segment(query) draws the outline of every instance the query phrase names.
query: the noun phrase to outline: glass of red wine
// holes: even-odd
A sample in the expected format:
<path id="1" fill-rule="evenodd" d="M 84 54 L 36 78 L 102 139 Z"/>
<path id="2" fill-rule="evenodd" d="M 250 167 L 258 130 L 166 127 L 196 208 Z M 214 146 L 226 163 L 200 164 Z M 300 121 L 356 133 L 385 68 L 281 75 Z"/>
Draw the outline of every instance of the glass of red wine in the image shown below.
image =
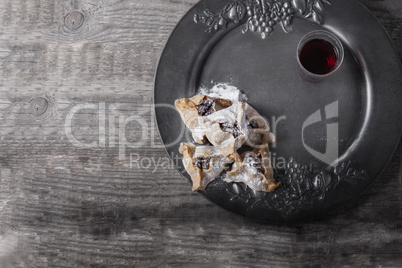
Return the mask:
<path id="1" fill-rule="evenodd" d="M 332 74 L 341 66 L 344 56 L 344 49 L 342 43 L 333 33 L 322 30 L 316 30 L 318 31 L 313 31 L 305 35 L 299 42 L 297 52 L 297 57 L 299 68 L 299 73 L 303 78 L 312 82 L 318 82 Z"/>

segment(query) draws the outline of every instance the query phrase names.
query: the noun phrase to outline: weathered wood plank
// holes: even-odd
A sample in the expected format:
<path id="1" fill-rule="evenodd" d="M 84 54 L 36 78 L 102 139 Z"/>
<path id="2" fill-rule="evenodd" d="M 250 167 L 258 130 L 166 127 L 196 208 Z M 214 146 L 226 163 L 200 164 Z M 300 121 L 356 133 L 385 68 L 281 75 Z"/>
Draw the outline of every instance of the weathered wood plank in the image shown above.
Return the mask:
<path id="1" fill-rule="evenodd" d="M 65 133 L 66 117 L 73 107 L 86 103 L 95 105 L 94 109 L 79 110 L 73 119 L 72 132 L 78 140 L 87 143 L 99 141 L 99 107 L 105 108 L 105 125 L 118 124 L 120 116 L 126 118 L 134 114 L 141 115 L 149 130 L 154 129 L 151 109 L 153 81 L 157 60 L 170 33 L 179 20 L 197 0 L 157 0 L 153 1 L 83 0 L 64 1 L 44 0 L 0 1 L 0 261 L 0 267 L 209 267 L 337 267 L 342 265 L 351 267 L 374 266 L 395 267 L 402 262 L 402 181 L 401 146 L 382 175 L 368 191 L 346 209 L 318 221 L 290 226 L 274 226 L 254 222 L 222 210 L 191 191 L 173 167 L 157 168 L 167 157 L 156 133 L 154 137 L 147 137 L 146 146 L 138 149 L 126 148 L 124 159 L 119 159 L 118 126 L 114 135 L 105 128 L 105 147 L 101 144 L 95 148 L 80 148 L 72 145 Z M 397 0 L 361 0 L 378 18 L 392 38 L 398 52 L 402 56 L 402 2 Z M 130 122 L 126 127 L 125 136 L 130 142 L 140 141 L 142 132 L 138 123 Z M 41 103 L 31 103 L 35 97 L 48 99 L 46 112 L 40 115 Z M 73 11 L 83 13 L 83 21 L 78 14 L 71 15 Z"/>

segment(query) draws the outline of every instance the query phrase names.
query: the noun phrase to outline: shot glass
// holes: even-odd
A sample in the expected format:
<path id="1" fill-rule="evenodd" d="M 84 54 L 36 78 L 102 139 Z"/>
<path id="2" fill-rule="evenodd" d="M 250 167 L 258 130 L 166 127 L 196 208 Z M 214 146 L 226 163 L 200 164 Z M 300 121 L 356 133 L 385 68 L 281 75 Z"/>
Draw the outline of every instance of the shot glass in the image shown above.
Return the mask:
<path id="1" fill-rule="evenodd" d="M 305 79 L 312 82 L 319 82 L 326 78 L 338 70 L 342 63 L 344 58 L 344 49 L 341 41 L 331 32 L 323 30 L 311 31 L 303 37 L 300 41 L 297 48 L 298 73 Z"/>

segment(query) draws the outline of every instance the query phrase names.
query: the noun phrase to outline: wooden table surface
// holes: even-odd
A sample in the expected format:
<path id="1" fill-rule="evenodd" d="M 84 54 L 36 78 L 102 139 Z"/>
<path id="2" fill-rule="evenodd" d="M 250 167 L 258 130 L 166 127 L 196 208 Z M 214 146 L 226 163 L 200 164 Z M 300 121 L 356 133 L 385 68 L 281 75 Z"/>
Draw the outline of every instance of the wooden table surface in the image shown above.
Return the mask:
<path id="1" fill-rule="evenodd" d="M 402 267 L 402 184 L 401 145 L 381 176 L 365 194 L 340 212 L 313 222 L 289 226 L 258 223 L 230 213 L 205 200 L 202 196 L 190 191 L 190 187 L 168 163 L 155 128 L 151 109 L 154 72 L 164 45 L 177 22 L 198 1 L 188 0 L 1 0 L 0 5 L 0 149 L 0 267 L 283 267 Z M 375 14 L 393 40 L 398 52 L 402 56 L 402 0 L 359 0 Z M 120 147 L 118 141 L 124 138 L 129 142 L 145 140 L 145 146 L 135 149 Z M 128 118 L 136 115 L 142 117 L 142 122 L 129 122 Z M 142 137 L 141 126 L 148 129 L 149 136 Z M 86 148 L 78 146 L 80 142 L 87 144 Z"/>

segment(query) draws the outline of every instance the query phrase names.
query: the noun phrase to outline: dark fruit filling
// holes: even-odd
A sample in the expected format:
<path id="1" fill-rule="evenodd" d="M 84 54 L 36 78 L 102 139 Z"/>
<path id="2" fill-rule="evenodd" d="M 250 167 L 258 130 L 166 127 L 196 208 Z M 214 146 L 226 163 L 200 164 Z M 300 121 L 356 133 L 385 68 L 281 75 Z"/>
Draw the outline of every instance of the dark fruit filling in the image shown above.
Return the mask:
<path id="1" fill-rule="evenodd" d="M 194 162 L 194 166 L 195 166 L 202 170 L 206 170 L 209 169 L 210 165 L 210 158 L 196 158 Z"/>
<path id="2" fill-rule="evenodd" d="M 264 168 L 262 164 L 262 159 L 259 157 L 255 157 L 251 156 L 247 158 L 245 164 L 247 166 L 250 168 L 256 169 L 258 172 L 263 173 L 264 173 Z"/>
<path id="3" fill-rule="evenodd" d="M 225 170 L 224 168 L 225 171 L 230 171 L 232 168 L 234 164 L 234 162 L 229 162 L 231 163 L 227 163 L 225 166 Z"/>
<path id="4" fill-rule="evenodd" d="M 213 107 L 214 101 L 210 100 L 211 99 L 204 98 L 200 104 L 196 106 L 199 114 L 201 116 L 206 116 L 212 114 L 214 112 Z"/>
<path id="5" fill-rule="evenodd" d="M 258 128 L 259 127 L 257 123 L 258 122 L 256 122 L 252 120 L 250 121 L 249 122 L 249 127 L 253 129 Z"/>
<path id="6" fill-rule="evenodd" d="M 230 133 L 236 138 L 242 134 L 237 124 L 237 123 L 232 124 L 228 123 L 222 123 L 221 122 L 220 127 L 224 132 L 228 132 Z"/>

